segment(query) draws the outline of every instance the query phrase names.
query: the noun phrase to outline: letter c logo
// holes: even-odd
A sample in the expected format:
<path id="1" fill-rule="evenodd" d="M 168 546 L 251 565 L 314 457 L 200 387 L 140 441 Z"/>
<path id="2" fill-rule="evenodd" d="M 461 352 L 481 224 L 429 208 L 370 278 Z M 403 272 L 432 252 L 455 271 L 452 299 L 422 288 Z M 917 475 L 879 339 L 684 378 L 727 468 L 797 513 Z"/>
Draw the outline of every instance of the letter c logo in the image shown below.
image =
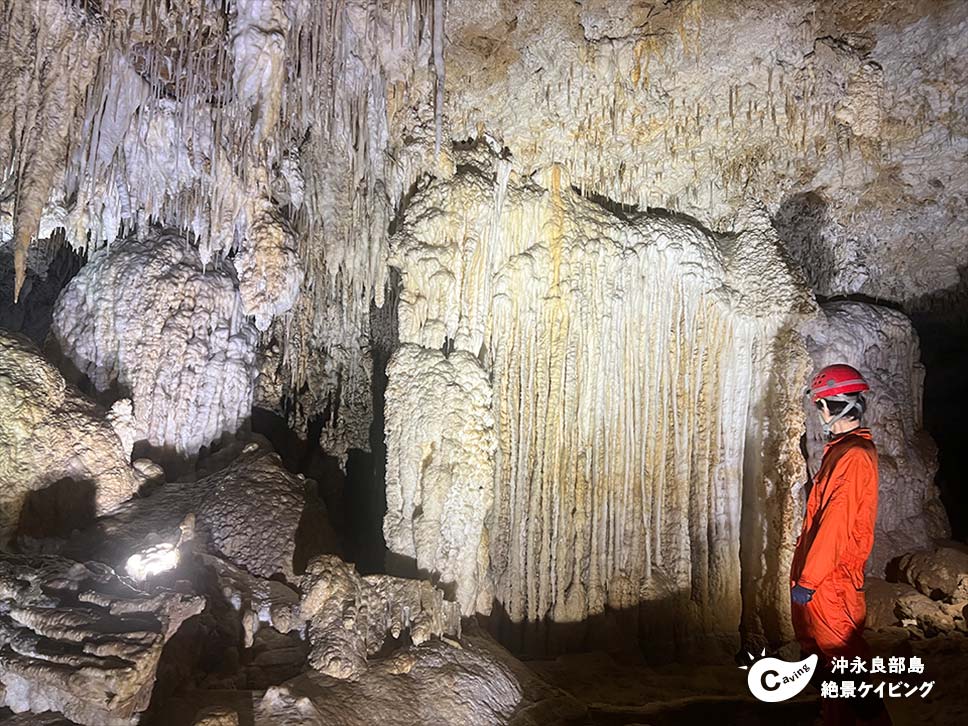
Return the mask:
<path id="1" fill-rule="evenodd" d="M 774 691 L 779 688 L 779 684 L 778 673 L 772 670 L 768 670 L 763 673 L 761 677 L 761 683 L 764 689 L 770 691 Z M 774 680 L 774 685 L 771 686 L 767 684 L 767 676 L 772 676 L 777 680 Z"/>
<path id="2" fill-rule="evenodd" d="M 795 696 L 803 690 L 817 666 L 819 654 L 812 654 L 804 660 L 792 663 L 773 657 L 763 657 L 748 668 L 747 683 L 751 693 L 760 701 L 769 702 L 777 702 L 786 700 Z"/>

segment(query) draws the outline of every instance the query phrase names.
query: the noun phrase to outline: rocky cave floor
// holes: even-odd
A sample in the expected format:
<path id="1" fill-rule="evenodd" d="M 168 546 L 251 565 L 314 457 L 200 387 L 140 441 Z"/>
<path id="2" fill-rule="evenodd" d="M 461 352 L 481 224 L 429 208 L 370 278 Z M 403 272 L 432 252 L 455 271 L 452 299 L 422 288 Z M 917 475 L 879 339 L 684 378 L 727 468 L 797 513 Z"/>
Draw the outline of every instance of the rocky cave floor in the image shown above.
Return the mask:
<path id="1" fill-rule="evenodd" d="M 105 516 L 74 526 L 84 508 L 48 493 L 31 497 L 20 519 L 17 553 L 0 557 L 0 583 L 4 604 L 0 611 L 0 676 L 9 708 L 0 710 L 0 723 L 207 726 L 289 724 L 651 724 L 814 724 L 819 716 L 819 695 L 811 688 L 790 701 L 769 705 L 752 699 L 738 664 L 650 663 L 639 649 L 580 653 L 522 662 L 496 643 L 477 621 L 465 618 L 429 583 L 380 575 L 361 576 L 339 557 L 343 533 L 315 482 L 287 471 L 267 440 L 255 434 L 250 442 L 233 444 L 201 463 L 191 481 L 162 483 L 158 469 L 141 494 Z M 926 680 L 937 681 L 928 697 L 894 698 L 887 704 L 896 724 L 956 724 L 968 722 L 968 642 L 964 615 L 968 600 L 968 547 L 951 542 L 897 559 L 890 575 L 896 581 L 868 580 L 870 640 L 877 654 L 922 657 Z M 181 557 L 176 568 L 140 579 L 153 557 L 176 549 Z M 40 521 L 61 526 L 57 533 L 38 531 Z M 797 653 L 788 646 L 777 654 L 793 660 Z"/>

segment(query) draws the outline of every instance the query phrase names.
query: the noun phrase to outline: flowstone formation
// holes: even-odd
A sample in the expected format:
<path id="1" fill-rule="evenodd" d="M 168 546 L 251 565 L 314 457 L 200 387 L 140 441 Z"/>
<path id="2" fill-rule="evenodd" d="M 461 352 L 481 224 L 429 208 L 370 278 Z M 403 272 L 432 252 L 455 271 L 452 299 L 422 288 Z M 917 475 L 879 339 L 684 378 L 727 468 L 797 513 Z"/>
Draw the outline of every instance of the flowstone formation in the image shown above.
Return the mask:
<path id="1" fill-rule="evenodd" d="M 250 414 L 256 375 L 257 332 L 245 316 L 240 295 L 227 271 L 204 268 L 197 251 L 180 235 L 161 233 L 144 240 L 129 239 L 98 251 L 63 291 L 54 310 L 52 332 L 63 351 L 101 392 L 119 389 L 131 398 L 135 417 L 149 445 L 188 458 L 226 434 L 234 434 Z"/>
<path id="2" fill-rule="evenodd" d="M 909 320 L 903 313 L 879 306 L 852 302 L 833 302 L 822 305 L 823 316 L 803 328 L 816 369 L 843 360 L 858 368 L 866 378 L 872 390 L 866 397 L 869 405 L 862 423 L 870 428 L 878 451 L 878 512 L 873 549 L 867 564 L 867 573 L 883 578 L 888 560 L 902 553 L 930 546 L 935 539 L 950 536 L 950 529 L 934 478 L 937 468 L 937 448 L 923 427 L 922 404 L 925 370 L 921 363 L 918 338 Z M 807 417 L 811 471 L 816 471 L 822 455 L 822 434 L 818 418 L 813 415 Z"/>
<path id="3" fill-rule="evenodd" d="M 961 191 L 968 180 L 966 106 L 960 91 L 968 80 L 968 7 L 963 3 L 847 2 L 662 2 L 650 0 L 531 0 L 510 4 L 493 1 L 448 3 L 445 128 L 454 139 L 480 138 L 482 129 L 513 154 L 515 169 L 527 171 L 555 162 L 563 164 L 576 186 L 629 206 L 670 208 L 692 216 L 709 228 L 719 228 L 751 197 L 761 200 L 777 218 L 784 244 L 804 270 L 813 290 L 823 295 L 858 293 L 908 303 L 924 289 L 956 286 L 963 259 L 962 227 L 968 209 Z"/>
<path id="4" fill-rule="evenodd" d="M 488 611 L 493 594 L 488 573 L 488 548 L 484 531 L 493 500 L 494 457 L 496 448 L 490 384 L 476 357 L 463 350 L 449 354 L 406 343 L 395 352 L 388 366 L 386 435 L 389 446 L 386 480 L 387 506 L 384 529 L 388 549 L 396 557 L 412 558 L 420 569 L 430 572 L 451 590 L 465 615 Z"/>
<path id="5" fill-rule="evenodd" d="M 97 406 L 66 382 L 58 370 L 47 362 L 33 344 L 23 338 L 0 331 L 0 453 L 0 548 L 4 547 L 17 528 L 25 505 L 32 493 L 53 488 L 80 510 L 89 509 L 91 515 L 105 514 L 134 496 L 145 480 L 130 464 L 131 448 L 123 440 L 123 430 L 112 425 L 117 419 Z"/>
<path id="6" fill-rule="evenodd" d="M 777 470 L 783 461 L 760 462 L 776 336 L 815 310 L 807 289 L 783 259 L 767 217 L 753 208 L 737 220 L 737 233 L 719 238 L 676 218 L 611 211 L 577 193 L 558 166 L 531 177 L 515 176 L 507 163 L 480 147 L 458 158 L 458 173 L 418 189 L 392 244 L 391 264 L 400 269 L 403 287 L 399 310 L 401 349 L 391 365 L 387 407 L 388 481 L 387 546 L 456 588 L 464 608 L 488 612 L 491 597 L 510 621 L 509 639 L 533 650 L 567 647 L 565 629 L 552 638 L 555 626 L 580 622 L 608 611 L 629 613 L 630 625 L 666 648 L 698 653 L 734 647 L 741 608 L 740 531 L 745 471 Z M 492 500 L 480 526 L 474 507 Z M 778 544 L 790 535 L 783 530 L 770 533 Z M 497 441 L 494 457 L 487 456 L 490 435 Z M 434 407 L 414 418 L 417 403 Z"/>

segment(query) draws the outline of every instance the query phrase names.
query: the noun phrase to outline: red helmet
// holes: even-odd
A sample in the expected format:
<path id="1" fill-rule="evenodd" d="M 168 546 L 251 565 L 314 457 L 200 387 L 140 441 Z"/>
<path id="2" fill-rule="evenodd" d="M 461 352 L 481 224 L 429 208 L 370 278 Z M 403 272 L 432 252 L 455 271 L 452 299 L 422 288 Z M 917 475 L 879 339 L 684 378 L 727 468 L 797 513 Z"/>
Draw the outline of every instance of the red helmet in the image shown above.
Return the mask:
<path id="1" fill-rule="evenodd" d="M 814 402 L 824 398 L 841 394 L 860 392 L 870 390 L 868 385 L 860 373 L 854 368 L 845 364 L 835 364 L 823 368 L 813 377 L 810 388 L 810 394 Z"/>

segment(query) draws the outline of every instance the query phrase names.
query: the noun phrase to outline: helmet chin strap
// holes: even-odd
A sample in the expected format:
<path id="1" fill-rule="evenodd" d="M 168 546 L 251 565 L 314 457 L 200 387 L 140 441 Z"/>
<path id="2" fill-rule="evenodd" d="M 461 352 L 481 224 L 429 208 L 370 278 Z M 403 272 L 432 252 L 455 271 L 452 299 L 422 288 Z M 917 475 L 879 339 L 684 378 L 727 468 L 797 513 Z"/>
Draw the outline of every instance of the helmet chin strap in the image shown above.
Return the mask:
<path id="1" fill-rule="evenodd" d="M 828 421 L 824 421 L 823 414 L 822 412 L 818 411 L 822 426 L 824 435 L 828 440 L 832 435 L 832 427 L 855 407 L 855 401 L 851 400 L 840 413 L 836 415 Z"/>

